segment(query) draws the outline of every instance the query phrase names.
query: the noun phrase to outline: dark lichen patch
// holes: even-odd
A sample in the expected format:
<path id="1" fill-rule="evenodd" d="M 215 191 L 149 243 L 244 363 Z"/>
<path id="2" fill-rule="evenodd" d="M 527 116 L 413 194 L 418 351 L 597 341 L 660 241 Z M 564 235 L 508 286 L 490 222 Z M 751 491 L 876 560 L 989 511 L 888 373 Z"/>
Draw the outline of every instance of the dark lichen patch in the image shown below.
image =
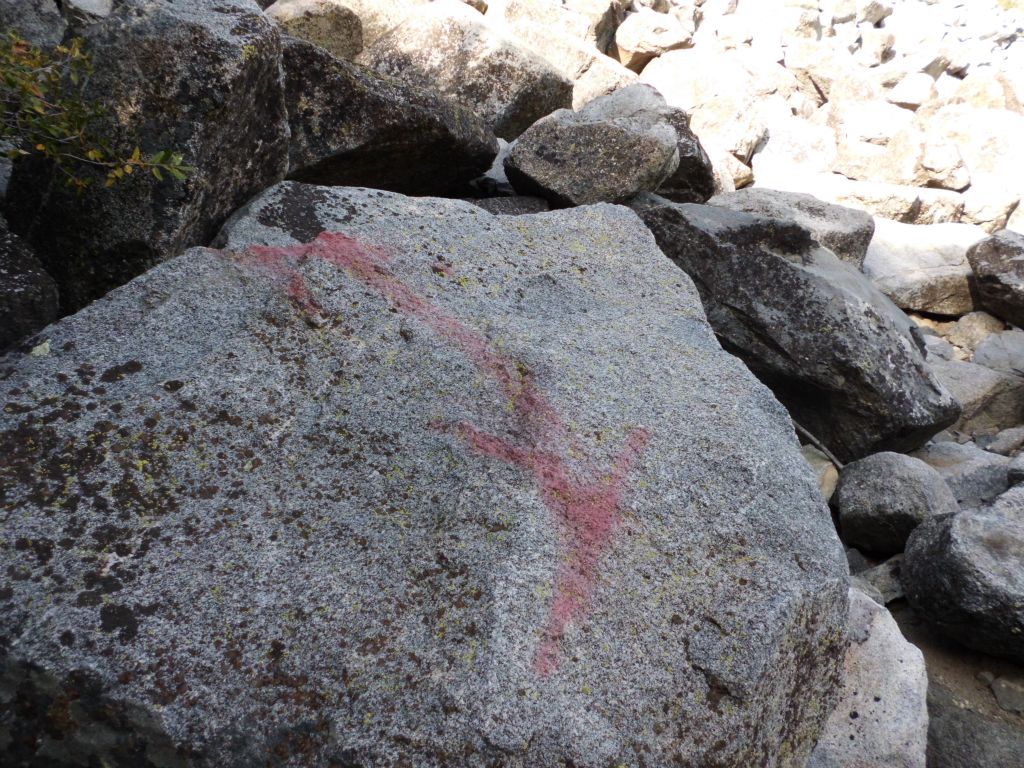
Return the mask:
<path id="1" fill-rule="evenodd" d="M 105 383 L 112 383 L 120 381 L 129 375 L 137 373 L 142 370 L 142 363 L 136 360 L 131 360 L 119 365 L 113 366 L 109 368 L 100 376 L 100 380 Z"/>
<path id="2" fill-rule="evenodd" d="M 102 607 L 100 611 L 101 629 L 106 632 L 117 632 L 121 643 L 131 642 L 137 635 L 139 625 L 133 609 L 128 606 L 114 603 L 108 603 Z"/>

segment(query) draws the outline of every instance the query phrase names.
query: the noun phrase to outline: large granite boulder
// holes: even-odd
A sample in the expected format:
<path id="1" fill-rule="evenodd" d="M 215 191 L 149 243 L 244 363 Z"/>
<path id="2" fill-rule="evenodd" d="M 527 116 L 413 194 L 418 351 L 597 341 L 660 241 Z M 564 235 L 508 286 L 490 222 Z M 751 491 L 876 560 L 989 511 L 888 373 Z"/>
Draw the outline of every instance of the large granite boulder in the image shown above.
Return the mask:
<path id="1" fill-rule="evenodd" d="M 287 162 L 288 131 L 281 80 L 279 33 L 252 0 L 222 0 L 214 5 L 198 0 L 133 0 L 117 5 L 109 15 L 75 29 L 93 55 L 94 69 L 83 96 L 104 106 L 108 114 L 96 129 L 122 150 L 139 146 L 145 155 L 168 149 L 178 150 L 195 170 L 185 181 L 159 180 L 139 172 L 113 189 L 104 189 L 104 173 L 96 172 L 95 184 L 81 197 L 65 185 L 65 176 L 41 161 L 15 163 L 6 201 L 11 230 L 27 239 L 58 284 L 64 311 L 76 309 L 188 246 L 208 243 L 231 211 L 284 176 Z"/>
<path id="2" fill-rule="evenodd" d="M 923 653 L 904 638 L 893 618 L 885 608 L 857 589 L 851 589 L 849 626 L 851 642 L 844 665 L 844 679 L 840 701 L 832 713 L 808 764 L 808 768 L 925 768 L 928 727 L 927 697 L 928 680 Z"/>
<path id="3" fill-rule="evenodd" d="M 728 193 L 716 195 L 709 200 L 709 204 L 785 221 L 793 221 L 806 228 L 819 243 L 830 250 L 842 260 L 860 268 L 863 264 L 865 256 L 875 230 L 875 224 L 872 216 L 862 211 L 825 202 L 807 194 L 762 188 L 743 189 Z"/>
<path id="4" fill-rule="evenodd" d="M 632 211 L 607 205 L 519 217 L 495 217 L 469 203 L 287 182 L 265 192 L 229 223 L 219 241 L 227 250 L 193 249 L 47 330 L 48 355 L 12 355 L 0 362 L 0 448 L 2 713 L 0 735 L 15 763 L 64 760 L 126 766 L 377 765 L 466 766 L 650 763 L 802 766 L 835 699 L 845 645 L 847 563 L 782 406 L 715 340 L 690 281 L 658 251 L 652 236 Z"/>
<path id="5" fill-rule="evenodd" d="M 380 76 L 371 70 L 338 59 L 309 42 L 286 37 L 283 46 L 286 97 L 291 135 L 289 147 L 289 177 L 313 183 L 371 187 L 411 194 L 455 195 L 467 191 L 469 182 L 486 172 L 499 149 L 495 136 L 473 112 L 442 97 Z"/>
<path id="6" fill-rule="evenodd" d="M 58 294 L 56 285 L 53 280 L 45 271 L 37 258 L 21 239 L 11 233 L 4 218 L 0 215 L 0 353 L 55 320 L 58 315 Z"/>
<path id="7" fill-rule="evenodd" d="M 362 60 L 382 74 L 452 98 L 476 111 L 500 137 L 511 141 L 538 119 L 554 111 L 571 106 L 573 83 L 543 58 L 521 45 L 470 7 L 455 0 L 439 0 L 413 13 L 403 22 L 383 36 L 364 52 Z"/>
<path id="8" fill-rule="evenodd" d="M 669 115 L 686 115 L 667 106 L 659 94 L 649 86 L 638 84 L 594 100 L 578 111 L 559 110 L 536 122 L 516 140 L 504 162 L 504 170 L 518 193 L 543 197 L 556 206 L 569 206 L 603 202 L 624 202 L 640 192 L 655 190 L 678 169 L 680 137 Z"/>
<path id="9" fill-rule="evenodd" d="M 841 460 L 853 460 L 884 449 L 904 450 L 916 447 L 957 418 L 960 407 L 933 376 L 923 358 L 919 334 L 913 323 L 852 267 L 815 242 L 808 231 L 794 223 L 711 206 L 673 204 L 650 194 L 637 199 L 634 206 L 654 233 L 660 246 L 697 284 L 712 326 L 727 348 L 735 351 L 784 403 L 796 421 L 826 443 Z"/>
<path id="10" fill-rule="evenodd" d="M 956 513 L 959 509 L 956 499 L 939 473 L 920 459 L 892 452 L 882 452 L 846 465 L 841 472 L 836 492 L 836 501 L 844 543 L 860 550 L 883 555 L 893 555 L 903 551 L 907 539 L 915 527 L 928 518 Z"/>
<path id="11" fill-rule="evenodd" d="M 978 293 L 984 306 L 1003 319 L 1019 327 L 1024 327 L 1024 234 L 1008 230 L 1003 230 L 973 246 L 967 253 L 967 258 L 974 272 Z"/>
<path id="12" fill-rule="evenodd" d="M 909 603 L 932 629 L 970 648 L 1020 662 L 1024 661 L 1024 487 L 1016 487 L 1003 494 L 989 507 L 967 510 L 952 516 L 928 520 L 916 529 L 909 539 L 901 575 Z"/>

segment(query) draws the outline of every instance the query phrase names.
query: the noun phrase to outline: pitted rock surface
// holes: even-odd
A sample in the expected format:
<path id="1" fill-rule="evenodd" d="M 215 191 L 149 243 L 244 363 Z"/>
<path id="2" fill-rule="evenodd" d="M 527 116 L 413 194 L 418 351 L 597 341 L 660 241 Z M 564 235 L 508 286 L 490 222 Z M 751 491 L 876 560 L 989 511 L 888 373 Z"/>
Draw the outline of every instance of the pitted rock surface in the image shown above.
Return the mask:
<path id="1" fill-rule="evenodd" d="M 845 647 L 847 563 L 782 406 L 713 338 L 692 283 L 658 251 L 649 232 L 629 209 L 604 205 L 520 217 L 496 217 L 468 203 L 288 182 L 270 189 L 229 222 L 220 241 L 226 250 L 192 249 L 45 331 L 50 353 L 2 359 L 0 638 L 5 684 L 0 731 L 18 761 L 90 759 L 110 765 L 414 765 L 418 766 L 688 764 L 803 766 L 833 703 Z"/>

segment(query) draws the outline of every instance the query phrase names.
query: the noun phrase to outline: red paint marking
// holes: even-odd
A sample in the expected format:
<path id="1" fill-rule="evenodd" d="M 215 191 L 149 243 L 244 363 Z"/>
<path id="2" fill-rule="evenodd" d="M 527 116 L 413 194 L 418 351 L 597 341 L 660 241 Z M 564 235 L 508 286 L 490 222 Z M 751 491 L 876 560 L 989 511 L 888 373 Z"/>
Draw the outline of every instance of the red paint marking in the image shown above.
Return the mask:
<path id="1" fill-rule="evenodd" d="M 566 459 L 572 443 L 563 419 L 537 388 L 532 376 L 526 368 L 494 349 L 485 337 L 410 289 L 387 269 L 388 255 L 381 249 L 367 245 L 342 234 L 324 232 L 312 243 L 287 247 L 253 247 L 239 257 L 245 263 L 258 267 L 285 286 L 288 295 L 306 311 L 319 313 L 321 309 L 307 285 L 300 268 L 303 261 L 315 257 L 343 269 L 388 300 L 397 310 L 417 319 L 457 347 L 497 382 L 504 395 L 509 398 L 526 446 L 480 431 L 469 424 L 434 424 L 435 429 L 455 433 L 477 452 L 516 465 L 531 474 L 545 504 L 554 512 L 558 522 L 563 558 L 556 577 L 553 601 L 534 663 L 536 673 L 545 678 L 557 670 L 562 639 L 569 625 L 586 617 L 598 573 L 599 561 L 622 518 L 622 507 L 629 473 L 645 448 L 650 435 L 643 429 L 631 430 L 611 469 L 603 472 L 592 460 L 584 461 L 581 471 L 573 472 Z"/>

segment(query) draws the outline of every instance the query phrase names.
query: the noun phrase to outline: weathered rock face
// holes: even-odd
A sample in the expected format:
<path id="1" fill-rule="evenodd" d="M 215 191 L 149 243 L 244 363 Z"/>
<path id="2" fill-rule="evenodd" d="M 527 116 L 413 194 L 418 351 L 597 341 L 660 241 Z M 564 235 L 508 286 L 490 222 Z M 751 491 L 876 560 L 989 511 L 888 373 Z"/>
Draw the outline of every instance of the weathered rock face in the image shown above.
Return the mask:
<path id="1" fill-rule="evenodd" d="M 1024 234 L 1005 230 L 973 246 L 967 253 L 968 260 L 975 274 L 977 287 L 982 303 L 995 314 L 1013 324 L 1024 328 Z"/>
<path id="2" fill-rule="evenodd" d="M 956 513 L 959 509 L 956 499 L 939 473 L 920 459 L 891 452 L 881 452 L 847 465 L 843 468 L 837 488 L 837 503 L 844 542 L 859 549 L 883 555 L 892 555 L 903 551 L 907 539 L 915 527 L 930 517 Z"/>
<path id="3" fill-rule="evenodd" d="M 822 736 L 812 755 L 808 768 L 857 768 L 861 766 L 884 766 L 888 768 L 925 768 L 928 727 L 927 697 L 928 679 L 922 652 L 908 642 L 887 610 L 856 589 L 850 589 L 850 634 L 852 642 L 844 664 L 844 682 L 840 701 L 831 715 Z"/>
<path id="4" fill-rule="evenodd" d="M 950 517 L 925 521 L 909 538 L 901 576 L 909 602 L 930 627 L 970 648 L 1018 661 L 1024 661 L 1024 488 L 1018 487 L 1004 493 L 991 507 L 965 511 Z"/>
<path id="5" fill-rule="evenodd" d="M 782 406 L 712 336 L 691 283 L 657 249 L 649 232 L 628 209 L 602 206 L 513 218 L 493 216 L 467 203 L 286 183 L 267 191 L 226 226 L 223 252 L 195 248 L 48 330 L 49 356 L 9 356 L 0 364 L 2 560 L 0 628 L 5 674 L 19 706 L 4 705 L 3 739 L 22 762 L 42 753 L 116 765 L 294 765 L 541 766 L 626 764 L 640 755 L 652 763 L 802 766 L 833 703 L 844 646 L 847 564 Z M 75 719 L 61 717 L 70 696 Z"/>
<path id="6" fill-rule="evenodd" d="M 750 188 L 715 196 L 709 200 L 709 204 L 785 221 L 793 221 L 808 230 L 819 243 L 830 250 L 842 260 L 860 268 L 875 229 L 874 218 L 862 211 L 828 203 L 806 194 L 761 188 Z"/>
<path id="7" fill-rule="evenodd" d="M 473 112 L 444 98 L 380 76 L 373 71 L 336 59 L 322 49 L 301 40 L 285 39 L 283 45 L 286 97 L 291 132 L 289 177 L 320 184 L 375 187 L 409 194 L 453 195 L 466 192 L 469 182 L 484 173 L 499 150 L 495 136 Z"/>
<path id="8" fill-rule="evenodd" d="M 965 504 L 973 505 L 991 500 L 1003 493 L 1009 487 L 1007 457 L 984 450 L 971 443 L 962 444 L 948 441 L 929 444 L 915 453 L 914 457 L 920 459 L 939 472 L 958 501 Z"/>
<path id="9" fill-rule="evenodd" d="M 539 195 L 558 207 L 600 202 L 622 202 L 642 191 L 654 191 L 677 169 L 679 161 L 678 145 L 680 137 L 666 115 L 671 111 L 652 87 L 638 84 L 595 100 L 578 111 L 560 110 L 536 122 L 514 143 L 503 165 L 509 180 L 519 193 Z"/>
<path id="10" fill-rule="evenodd" d="M 987 435 L 1024 423 L 1024 377 L 988 369 L 983 366 L 955 360 L 935 361 L 931 366 L 935 376 L 953 395 L 961 405 L 961 414 L 952 428 L 969 435 Z"/>
<path id="11" fill-rule="evenodd" d="M 144 154 L 175 148 L 196 171 L 185 182 L 158 181 L 142 173 L 113 189 L 104 189 L 101 174 L 93 188 L 80 198 L 65 187 L 63 175 L 39 164 L 16 163 L 7 194 L 10 229 L 29 241 L 60 288 L 63 310 L 74 310 L 188 246 L 207 243 L 230 213 L 255 194 L 284 176 L 287 160 L 287 125 L 280 76 L 280 41 L 275 27 L 251 0 L 225 0 L 214 7 L 198 0 L 121 3 L 108 17 L 76 30 L 94 56 L 95 69 L 84 95 L 107 106 L 109 116 L 100 130 L 121 148 L 140 146 Z"/>
<path id="12" fill-rule="evenodd" d="M 39 330 L 58 317 L 58 297 L 57 288 L 53 280 L 45 271 L 31 250 L 16 236 L 10 233 L 5 220 L 0 215 L 0 354 L 22 339 Z"/>
<path id="13" fill-rule="evenodd" d="M 973 357 L 973 362 L 993 370 L 1017 376 L 1024 376 L 1024 331 L 1015 329 L 993 334 L 987 337 L 978 345 Z"/>
<path id="14" fill-rule="evenodd" d="M 958 417 L 959 406 L 934 378 L 923 359 L 911 322 L 854 269 L 814 242 L 809 233 L 798 225 L 711 206 L 677 205 L 646 195 L 634 205 L 654 233 L 663 251 L 692 277 L 701 293 L 710 323 L 727 347 L 735 350 L 759 377 L 769 385 L 799 423 L 826 442 L 841 459 L 851 460 L 888 448 L 899 450 L 917 446 Z"/>
<path id="15" fill-rule="evenodd" d="M 432 4 L 412 14 L 401 24 L 386 34 L 364 53 L 365 62 L 384 75 L 400 79 L 412 85 L 441 93 L 475 110 L 500 137 L 511 140 L 540 118 L 572 103 L 573 83 L 545 60 L 522 46 L 489 23 L 478 13 L 462 3 L 448 0 Z"/>
<path id="16" fill-rule="evenodd" d="M 278 0 L 266 9 L 267 15 L 288 34 L 315 44 L 329 51 L 338 58 L 353 60 L 363 49 L 362 24 L 358 14 L 344 0 Z"/>

